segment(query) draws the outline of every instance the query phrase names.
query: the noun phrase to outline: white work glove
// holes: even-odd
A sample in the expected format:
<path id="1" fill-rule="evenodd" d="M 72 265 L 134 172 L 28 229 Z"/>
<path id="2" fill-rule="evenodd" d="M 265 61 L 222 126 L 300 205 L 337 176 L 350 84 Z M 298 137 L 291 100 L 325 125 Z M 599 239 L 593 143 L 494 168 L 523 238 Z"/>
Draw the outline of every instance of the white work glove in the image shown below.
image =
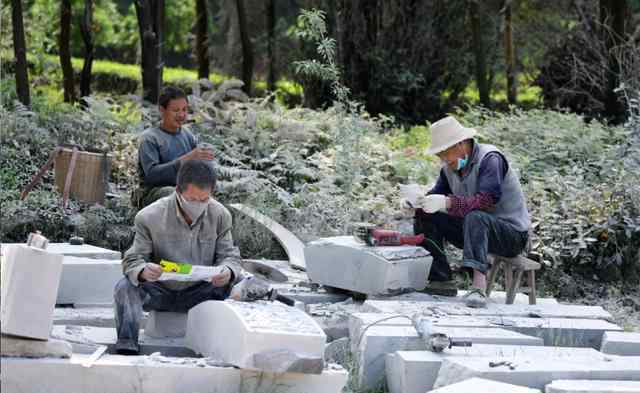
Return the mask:
<path id="1" fill-rule="evenodd" d="M 409 218 L 414 216 L 415 214 L 415 209 L 418 207 L 413 207 L 409 201 L 405 198 L 400 198 L 399 202 L 400 212 L 400 216 L 403 218 Z"/>
<path id="2" fill-rule="evenodd" d="M 418 197 L 417 201 L 418 207 L 423 208 L 421 209 L 427 213 L 432 214 L 439 211 L 446 211 L 447 199 L 446 195 L 436 194 L 430 194 L 432 195 L 422 196 Z"/>
<path id="3" fill-rule="evenodd" d="M 408 199 L 404 198 L 400 198 L 399 203 L 400 208 L 404 211 L 409 211 L 409 209 L 412 213 L 414 211 L 416 207 L 412 206 Z"/>

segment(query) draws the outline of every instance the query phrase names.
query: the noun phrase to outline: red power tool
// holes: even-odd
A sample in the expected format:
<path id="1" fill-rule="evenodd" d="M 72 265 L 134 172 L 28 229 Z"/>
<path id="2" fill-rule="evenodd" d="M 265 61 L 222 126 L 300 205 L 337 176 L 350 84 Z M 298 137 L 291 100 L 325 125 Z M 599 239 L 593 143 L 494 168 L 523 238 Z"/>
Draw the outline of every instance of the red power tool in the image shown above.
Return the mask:
<path id="1" fill-rule="evenodd" d="M 354 230 L 354 236 L 360 240 L 364 241 L 368 246 L 389 246 L 412 245 L 418 245 L 423 242 L 425 238 L 423 234 L 415 235 L 405 235 L 398 231 L 378 228 L 371 224 L 363 224 L 356 224 Z"/>

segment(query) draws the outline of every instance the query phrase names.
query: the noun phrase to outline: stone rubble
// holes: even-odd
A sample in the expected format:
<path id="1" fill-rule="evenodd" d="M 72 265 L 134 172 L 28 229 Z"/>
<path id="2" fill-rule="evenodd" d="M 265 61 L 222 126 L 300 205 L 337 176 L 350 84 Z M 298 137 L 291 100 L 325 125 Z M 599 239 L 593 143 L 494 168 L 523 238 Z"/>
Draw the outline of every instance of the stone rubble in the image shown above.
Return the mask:
<path id="1" fill-rule="evenodd" d="M 502 293 L 494 292 L 486 309 L 470 309 L 458 298 L 439 297 L 416 292 L 398 293 L 421 285 L 415 280 L 427 274 L 431 258 L 404 247 L 368 249 L 354 243 L 352 236 L 339 241 L 310 243 L 305 263 L 309 273 L 291 268 L 286 261 L 268 261 L 288 276 L 287 282 L 273 284 L 274 289 L 306 305 L 305 312 L 276 302 L 206 302 L 192 309 L 188 315 L 157 312 L 146 313 L 140 337 L 142 355 L 129 357 L 111 355 L 116 338 L 112 301 L 113 284 L 120 278 L 120 253 L 86 245 L 50 244 L 49 256 L 60 262 L 62 281 L 58 288 L 52 290 L 54 271 L 37 277 L 45 282 L 39 308 L 49 316 L 36 324 L 38 340 L 2 335 L 1 383 L 2 392 L 137 392 L 208 391 L 214 379 L 219 393 L 258 392 L 340 392 L 347 383 L 348 370 L 353 370 L 351 390 L 386 387 L 390 393 L 443 393 L 498 391 L 502 392 L 591 393 L 639 392 L 640 368 L 640 334 L 626 332 L 611 322 L 611 315 L 600 307 L 558 304 L 555 299 L 543 298 L 530 307 L 526 296 L 517 297 L 515 305 L 505 305 Z M 24 284 L 18 284 L 20 274 L 33 280 L 29 265 L 2 262 L 2 332 L 13 327 L 24 309 L 34 311 L 14 300 Z M 473 347 L 453 347 L 441 353 L 426 352 L 423 339 L 419 337 L 408 318 L 418 313 L 431 320 L 435 327 L 453 338 L 472 340 Z M 101 344 L 110 348 L 90 368 L 82 366 Z M 366 302 L 353 301 L 348 291 L 372 294 Z M 1 246 L 6 261 L 15 251 L 7 244 Z M 323 270 L 329 262 L 340 263 L 340 269 Z M 315 270 L 314 258 L 320 260 L 324 268 Z M 53 308 L 56 302 L 74 306 Z M 92 282 L 88 277 L 101 277 L 101 282 Z"/>

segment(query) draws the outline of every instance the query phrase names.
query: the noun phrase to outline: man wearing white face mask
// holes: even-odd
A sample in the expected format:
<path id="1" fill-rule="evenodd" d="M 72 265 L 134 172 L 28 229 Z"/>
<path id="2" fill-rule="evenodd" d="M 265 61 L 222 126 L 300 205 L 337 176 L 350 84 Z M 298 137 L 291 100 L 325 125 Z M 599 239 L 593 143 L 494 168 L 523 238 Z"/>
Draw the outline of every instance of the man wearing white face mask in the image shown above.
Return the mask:
<path id="1" fill-rule="evenodd" d="M 118 282 L 114 293 L 117 335 L 116 352 L 124 354 L 135 354 L 139 351 L 138 336 L 143 310 L 186 312 L 192 307 L 206 300 L 223 300 L 229 296 L 232 286 L 242 279 L 239 249 L 234 246 L 231 233 L 232 225 L 231 215 L 225 207 L 210 196 L 216 185 L 216 175 L 211 161 L 187 160 L 182 163 L 178 172 L 175 192 L 171 195 L 160 199 L 140 211 L 135 218 L 135 236 L 133 245 L 125 254 L 122 264 L 125 277 Z M 212 278 L 210 282 L 157 281 L 163 273 L 159 263 L 162 259 L 195 265 L 214 266 L 224 266 L 223 271 Z"/>
<path id="2" fill-rule="evenodd" d="M 487 260 L 488 253 L 512 257 L 523 251 L 528 241 L 528 232 L 531 222 L 517 174 L 510 167 L 505 157 L 495 146 L 477 143 L 474 139 L 476 129 L 463 127 L 454 117 L 449 116 L 431 125 L 432 144 L 426 153 L 438 155 L 443 164 L 439 177 L 434 187 L 424 196 L 419 196 L 413 207 L 405 200 L 400 201 L 403 208 L 415 209 L 414 229 L 416 234 L 423 233 L 426 238 L 422 246 L 433 255 L 433 262 L 425 292 L 447 296 L 455 296 L 457 291 L 443 247 L 444 240 L 463 250 L 462 266 L 473 271 L 473 287 L 467 295 L 466 304 L 472 307 L 485 307 L 486 274 L 490 266 Z"/>

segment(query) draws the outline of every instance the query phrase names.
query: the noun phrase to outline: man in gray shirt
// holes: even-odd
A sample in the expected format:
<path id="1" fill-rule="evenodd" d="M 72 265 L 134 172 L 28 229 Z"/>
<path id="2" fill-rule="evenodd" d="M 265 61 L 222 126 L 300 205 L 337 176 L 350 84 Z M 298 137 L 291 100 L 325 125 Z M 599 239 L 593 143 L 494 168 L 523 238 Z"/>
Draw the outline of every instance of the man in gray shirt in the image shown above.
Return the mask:
<path id="1" fill-rule="evenodd" d="M 182 127 L 187 117 L 188 101 L 185 93 L 180 89 L 172 87 L 165 87 L 159 98 L 159 110 L 161 114 L 161 123 L 146 130 L 141 136 L 138 151 L 138 171 L 141 182 L 141 186 L 133 193 L 132 202 L 134 206 L 140 209 L 152 203 L 156 200 L 172 194 L 176 183 L 176 176 L 181 163 L 190 160 L 206 160 L 210 161 L 214 158 L 212 150 L 197 148 L 197 139 L 190 131 Z"/>
<path id="2" fill-rule="evenodd" d="M 138 336 L 143 310 L 186 312 L 192 307 L 206 300 L 222 300 L 228 297 L 232 287 L 243 278 L 238 247 L 234 246 L 231 232 L 232 218 L 228 210 L 210 196 L 216 182 L 216 174 L 211 162 L 200 160 L 188 160 L 181 164 L 177 177 L 177 185 L 172 194 L 157 201 L 138 212 L 135 218 L 135 237 L 132 247 L 126 252 L 122 262 L 124 277 L 116 285 L 114 293 L 117 335 L 116 352 L 123 354 L 135 354 L 139 353 Z M 168 261 L 208 266 L 224 266 L 224 270 L 209 281 L 191 282 L 165 281 L 161 279 L 163 271 L 159 263 L 163 259 Z"/>

